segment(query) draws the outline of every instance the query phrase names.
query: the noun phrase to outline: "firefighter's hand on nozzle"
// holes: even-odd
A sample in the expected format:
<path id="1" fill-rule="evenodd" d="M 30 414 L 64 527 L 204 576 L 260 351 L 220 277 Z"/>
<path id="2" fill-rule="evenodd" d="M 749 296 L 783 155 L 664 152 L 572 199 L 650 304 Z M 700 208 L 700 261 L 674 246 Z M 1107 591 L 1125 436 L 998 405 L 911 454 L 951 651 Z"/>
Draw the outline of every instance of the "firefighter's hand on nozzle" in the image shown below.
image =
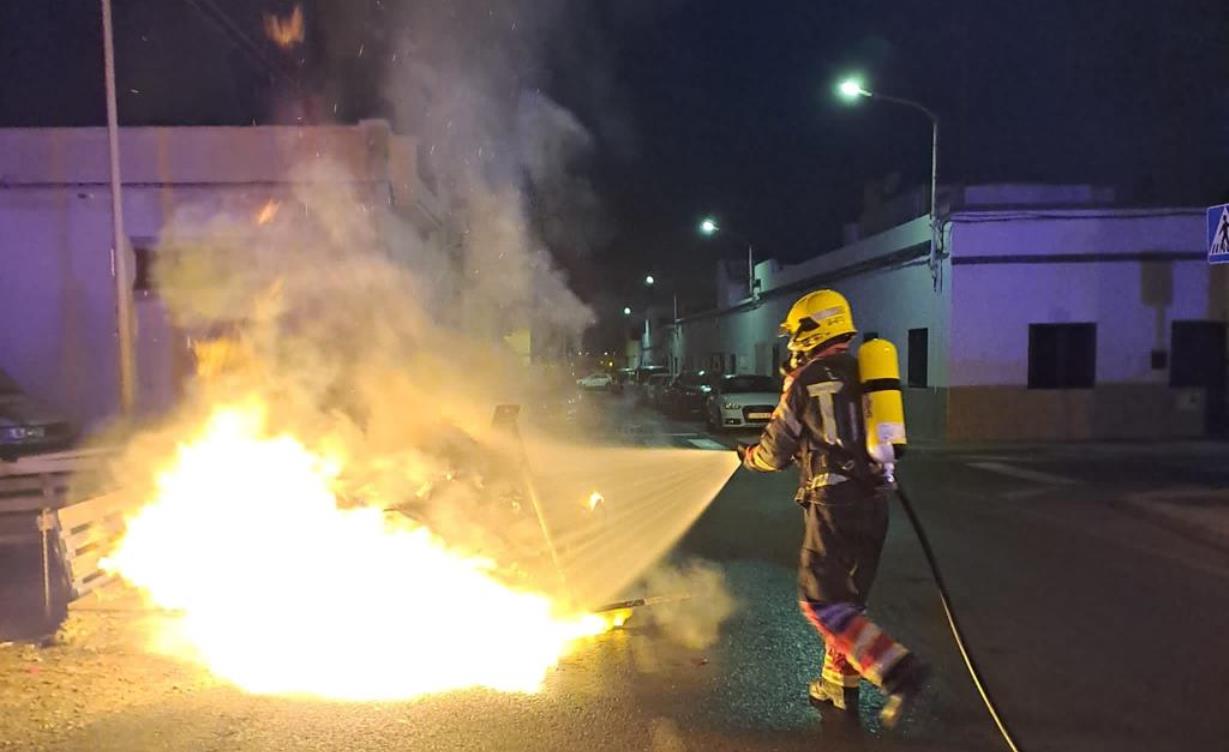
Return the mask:
<path id="1" fill-rule="evenodd" d="M 740 442 L 736 445 L 735 449 L 740 461 L 745 462 L 748 454 L 756 445 L 754 444 L 745 444 Z"/>

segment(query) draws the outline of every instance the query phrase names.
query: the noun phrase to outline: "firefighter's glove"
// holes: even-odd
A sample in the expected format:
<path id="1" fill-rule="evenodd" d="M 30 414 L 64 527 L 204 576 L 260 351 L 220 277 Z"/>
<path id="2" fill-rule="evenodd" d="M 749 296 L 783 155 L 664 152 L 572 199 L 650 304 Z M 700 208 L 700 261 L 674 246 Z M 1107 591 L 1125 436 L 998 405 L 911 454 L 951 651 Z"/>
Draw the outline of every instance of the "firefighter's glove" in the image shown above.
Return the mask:
<path id="1" fill-rule="evenodd" d="M 738 443 L 735 448 L 737 454 L 741 463 L 746 465 L 748 456 L 750 455 L 757 445 L 755 444 L 750 444 Z"/>

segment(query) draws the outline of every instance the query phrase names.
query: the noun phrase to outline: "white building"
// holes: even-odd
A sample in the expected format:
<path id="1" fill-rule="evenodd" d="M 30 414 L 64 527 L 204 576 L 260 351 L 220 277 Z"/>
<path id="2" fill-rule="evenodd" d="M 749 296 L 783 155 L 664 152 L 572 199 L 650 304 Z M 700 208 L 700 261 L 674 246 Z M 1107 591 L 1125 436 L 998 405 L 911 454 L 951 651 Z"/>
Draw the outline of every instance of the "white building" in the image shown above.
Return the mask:
<path id="1" fill-rule="evenodd" d="M 84 427 L 117 411 L 118 381 L 115 287 L 111 263 L 112 227 L 106 130 L 100 128 L 0 130 L 0 317 L 0 366 L 25 389 Z M 130 237 L 135 294 L 138 405 L 155 411 L 172 403 L 189 367 L 183 335 L 172 331 L 158 297 L 140 290 L 148 255 L 170 218 L 183 206 L 215 206 L 259 212 L 265 203 L 291 195 L 290 167 L 321 156 L 341 165 L 357 184 L 355 188 L 404 215 L 429 243 L 442 231 L 443 206 L 432 186 L 432 173 L 420 161 L 414 138 L 393 133 L 384 121 L 368 121 L 355 126 L 165 127 L 123 128 L 120 133 L 125 231 Z"/>
<path id="2" fill-rule="evenodd" d="M 913 436 L 958 440 L 1123 438 L 1198 436 L 1224 417 L 1229 282 L 1224 269 L 1206 264 L 1204 209 L 1114 207 L 1112 190 L 1082 186 L 990 185 L 952 190 L 944 217 L 944 251 L 932 270 L 930 221 L 924 216 L 861 239 L 851 230 L 848 245 L 798 265 L 782 267 L 769 260 L 756 266 L 760 296 L 726 304 L 719 310 L 683 319 L 671 336 L 674 356 L 683 367 L 770 374 L 785 357 L 784 342 L 774 336 L 791 302 L 809 290 L 832 286 L 850 298 L 862 337 L 886 337 L 899 347 L 909 423 Z"/>

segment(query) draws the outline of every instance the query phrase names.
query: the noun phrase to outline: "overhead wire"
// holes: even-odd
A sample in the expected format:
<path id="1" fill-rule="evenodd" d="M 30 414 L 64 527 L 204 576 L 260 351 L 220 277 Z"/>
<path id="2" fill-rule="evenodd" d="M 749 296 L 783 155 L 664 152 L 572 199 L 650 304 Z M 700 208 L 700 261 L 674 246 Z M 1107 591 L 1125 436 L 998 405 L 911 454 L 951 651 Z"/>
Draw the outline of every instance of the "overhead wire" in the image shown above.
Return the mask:
<path id="1" fill-rule="evenodd" d="M 232 18 L 212 0 L 183 0 L 207 20 L 224 33 L 232 38 L 238 48 L 252 61 L 274 76 L 294 83 L 295 79 L 284 67 L 269 59 L 264 53 L 259 44 L 246 34 Z"/>

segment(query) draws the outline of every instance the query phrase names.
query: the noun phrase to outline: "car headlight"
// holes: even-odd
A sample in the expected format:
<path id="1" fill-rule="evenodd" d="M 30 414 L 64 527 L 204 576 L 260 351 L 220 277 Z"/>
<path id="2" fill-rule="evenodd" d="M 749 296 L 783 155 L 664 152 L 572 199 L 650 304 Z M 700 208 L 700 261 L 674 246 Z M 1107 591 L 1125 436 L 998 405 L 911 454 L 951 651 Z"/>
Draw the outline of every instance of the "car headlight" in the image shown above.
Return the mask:
<path id="1" fill-rule="evenodd" d="M 735 402 L 730 401 L 726 401 L 722 405 L 723 409 L 733 410 L 738 409 L 742 406 Z"/>

